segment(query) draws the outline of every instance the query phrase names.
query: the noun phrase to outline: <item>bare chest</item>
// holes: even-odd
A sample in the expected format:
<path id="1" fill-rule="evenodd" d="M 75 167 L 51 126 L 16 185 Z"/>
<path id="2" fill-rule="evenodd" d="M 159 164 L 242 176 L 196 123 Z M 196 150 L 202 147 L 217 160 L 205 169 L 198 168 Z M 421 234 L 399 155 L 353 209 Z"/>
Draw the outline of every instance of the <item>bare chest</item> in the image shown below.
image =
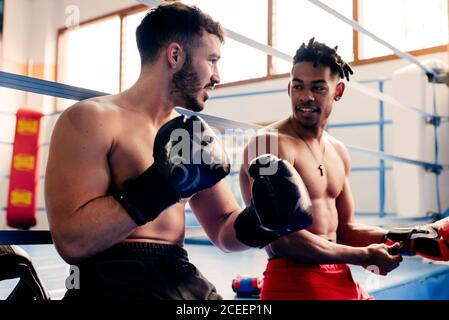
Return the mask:
<path id="1" fill-rule="evenodd" d="M 146 170 L 153 162 L 153 146 L 156 133 L 148 124 L 137 121 L 130 121 L 125 118 L 122 128 L 123 128 L 115 138 L 114 145 L 108 157 L 111 173 L 112 180 L 111 183 L 116 187 L 120 186 L 123 182 L 132 177 L 136 177 Z"/>
<path id="2" fill-rule="evenodd" d="M 122 124 L 122 129 L 115 139 L 113 148 L 108 158 L 111 174 L 111 186 L 115 188 L 119 189 L 126 180 L 139 176 L 154 163 L 153 150 L 154 141 L 157 131 L 146 123 L 137 119 L 130 120 L 125 118 L 126 122 Z M 172 243 L 182 243 L 184 235 L 184 227 L 185 223 L 184 214 L 185 202 L 181 202 L 168 208 L 164 213 L 150 223 L 136 229 L 128 238 L 131 239 L 146 239 L 153 242 Z M 151 199 L 152 195 L 150 193 L 147 198 Z M 157 184 L 158 180 L 153 182 Z"/>
<path id="3" fill-rule="evenodd" d="M 345 180 L 345 169 L 343 161 L 336 152 L 329 144 L 324 155 L 320 158 L 312 154 L 310 150 L 302 145 L 298 144 L 294 154 L 294 166 L 301 176 L 308 189 L 311 199 L 336 199 L 342 190 Z"/>

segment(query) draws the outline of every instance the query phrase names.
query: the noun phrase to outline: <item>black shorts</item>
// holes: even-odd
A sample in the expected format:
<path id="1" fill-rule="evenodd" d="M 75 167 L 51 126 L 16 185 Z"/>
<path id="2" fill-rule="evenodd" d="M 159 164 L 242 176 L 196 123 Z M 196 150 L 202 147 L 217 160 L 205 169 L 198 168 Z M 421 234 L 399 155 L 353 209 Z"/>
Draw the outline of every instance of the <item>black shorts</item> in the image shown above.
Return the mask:
<path id="1" fill-rule="evenodd" d="M 198 270 L 194 265 L 189 262 L 186 250 L 176 245 L 169 245 L 161 244 L 128 242 L 130 243 L 120 243 L 109 249 L 85 260 L 77 266 L 79 270 L 79 289 L 69 289 L 63 299 L 67 301 L 108 299 L 131 300 L 156 299 L 161 300 L 222 300 L 221 296 L 217 294 L 216 289 Z"/>

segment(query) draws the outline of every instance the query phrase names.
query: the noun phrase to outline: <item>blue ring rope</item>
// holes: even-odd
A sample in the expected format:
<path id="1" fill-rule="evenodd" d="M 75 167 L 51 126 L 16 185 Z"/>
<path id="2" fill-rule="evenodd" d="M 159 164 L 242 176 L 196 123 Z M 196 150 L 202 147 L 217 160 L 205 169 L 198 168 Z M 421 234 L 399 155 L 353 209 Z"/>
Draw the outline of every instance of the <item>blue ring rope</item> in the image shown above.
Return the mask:
<path id="1" fill-rule="evenodd" d="M 0 86 L 52 96 L 77 100 L 81 100 L 104 95 L 107 95 L 107 93 L 86 89 L 50 81 L 0 71 Z M 383 159 L 398 161 L 421 166 L 428 170 L 431 170 L 437 173 L 444 169 L 449 169 L 449 164 L 445 165 L 414 160 L 361 148 L 353 146 L 347 146 L 353 151 L 373 155 Z M 197 114 L 209 122 L 212 126 L 239 129 L 261 129 L 261 126 L 238 122 L 218 117 L 205 114 L 200 114 L 181 108 L 175 108 L 179 113 L 187 115 Z M 51 113 L 47 115 L 53 115 L 59 113 Z"/>
<path id="2" fill-rule="evenodd" d="M 107 95 L 107 93 L 91 90 L 40 79 L 0 71 L 0 86 L 40 94 L 69 99 L 76 100 L 82 100 L 99 96 Z M 396 161 L 422 166 L 427 170 L 433 171 L 436 175 L 436 186 L 438 213 L 441 213 L 441 201 L 439 191 L 439 173 L 445 169 L 449 169 L 449 165 L 442 165 L 438 163 L 438 157 L 439 153 L 438 146 L 437 126 L 434 122 L 435 130 L 435 163 L 413 160 L 393 155 L 353 146 L 347 146 L 349 150 L 378 157 L 381 159 Z M 201 116 L 213 126 L 222 128 L 247 129 L 261 129 L 260 126 L 230 120 L 204 114 L 201 114 Z M 435 76 L 433 80 L 434 85 L 433 90 L 433 118 L 436 118 L 436 107 Z M 197 114 L 187 109 L 176 108 L 177 112 L 187 115 Z M 44 116 L 53 116 L 61 112 L 52 112 Z M 278 90 L 274 90 L 268 93 L 273 93 L 278 92 Z M 222 98 L 217 95 L 216 99 Z"/>
<path id="3" fill-rule="evenodd" d="M 436 165 L 438 165 L 439 159 L 439 148 L 438 129 L 438 125 L 434 123 L 434 161 Z M 436 174 L 435 178 L 436 184 L 436 189 L 437 213 L 439 215 L 441 215 L 442 211 L 441 206 L 440 185 L 439 180 L 439 174 Z M 437 113 L 436 90 L 436 77 L 433 77 L 432 81 L 432 85 L 433 107 L 433 112 L 435 116 Z"/>
<path id="4" fill-rule="evenodd" d="M 0 86 L 7 87 L 7 88 L 30 92 L 62 98 L 74 100 L 82 100 L 103 95 L 107 95 L 107 93 L 77 87 L 50 81 L 15 74 L 2 71 L 0 71 Z"/>

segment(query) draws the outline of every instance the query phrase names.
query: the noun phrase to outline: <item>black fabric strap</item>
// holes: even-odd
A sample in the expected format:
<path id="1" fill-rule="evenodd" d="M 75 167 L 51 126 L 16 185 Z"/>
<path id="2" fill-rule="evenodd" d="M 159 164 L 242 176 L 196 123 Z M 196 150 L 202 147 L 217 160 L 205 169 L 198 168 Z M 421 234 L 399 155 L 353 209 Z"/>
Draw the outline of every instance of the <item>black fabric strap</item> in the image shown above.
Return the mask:
<path id="1" fill-rule="evenodd" d="M 180 198 L 168 182 L 168 178 L 162 175 L 153 164 L 146 171 L 136 178 L 124 182 L 122 190 L 118 191 L 114 190 L 110 194 L 120 203 L 137 225 L 141 226 L 146 223 L 153 220 L 163 211 L 170 206 L 178 202 Z"/>

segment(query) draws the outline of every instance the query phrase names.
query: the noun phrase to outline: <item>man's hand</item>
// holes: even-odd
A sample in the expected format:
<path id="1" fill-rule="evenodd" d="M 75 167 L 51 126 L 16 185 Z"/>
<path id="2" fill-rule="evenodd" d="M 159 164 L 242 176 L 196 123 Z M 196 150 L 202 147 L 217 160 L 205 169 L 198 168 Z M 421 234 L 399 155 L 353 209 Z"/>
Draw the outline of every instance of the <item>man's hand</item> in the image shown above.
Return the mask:
<path id="1" fill-rule="evenodd" d="M 398 254 L 400 246 L 399 242 L 390 246 L 385 244 L 372 244 L 367 247 L 366 263 L 362 266 L 374 273 L 377 273 L 384 276 L 399 266 L 399 265 L 402 260 L 401 254 Z"/>

